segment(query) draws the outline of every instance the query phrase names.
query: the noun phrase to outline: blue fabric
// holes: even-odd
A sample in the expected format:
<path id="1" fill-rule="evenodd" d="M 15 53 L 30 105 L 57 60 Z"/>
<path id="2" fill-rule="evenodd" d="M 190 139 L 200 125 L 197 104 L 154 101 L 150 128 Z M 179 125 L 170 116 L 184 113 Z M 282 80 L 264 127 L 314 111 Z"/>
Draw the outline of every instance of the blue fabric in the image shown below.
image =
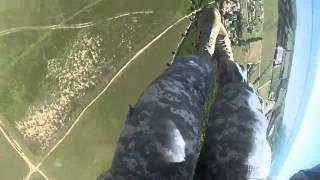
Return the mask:
<path id="1" fill-rule="evenodd" d="M 310 180 L 320 180 L 320 164 L 318 165 L 313 168 L 306 170 L 302 170 L 302 171 L 309 179 Z"/>
<path id="2" fill-rule="evenodd" d="M 267 178 L 270 167 L 271 155 L 269 144 L 266 139 L 267 121 L 263 113 L 263 103 L 256 93 L 253 87 L 248 84 L 244 73 L 240 66 L 232 61 L 228 60 L 218 65 L 220 79 L 218 96 L 210 112 L 206 134 L 206 140 L 201 151 L 199 148 L 201 116 L 205 100 L 213 78 L 213 65 L 211 56 L 197 56 L 191 55 L 176 58 L 171 66 L 144 91 L 137 103 L 130 111 L 119 140 L 113 161 L 111 169 L 98 178 L 102 180 L 190 180 L 198 177 L 202 180 L 216 179 L 226 180 Z"/>

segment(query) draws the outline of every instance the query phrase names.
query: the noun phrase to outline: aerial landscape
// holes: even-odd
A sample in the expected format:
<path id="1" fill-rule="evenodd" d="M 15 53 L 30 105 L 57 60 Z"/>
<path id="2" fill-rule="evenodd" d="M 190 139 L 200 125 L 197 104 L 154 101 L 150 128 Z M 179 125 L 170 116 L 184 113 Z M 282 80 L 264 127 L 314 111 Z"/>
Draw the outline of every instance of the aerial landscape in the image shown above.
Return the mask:
<path id="1" fill-rule="evenodd" d="M 266 109 L 270 123 L 268 130 L 268 136 L 274 155 L 278 152 L 284 133 L 282 122 L 284 103 L 290 72 L 294 44 L 296 20 L 295 0 L 164 0 L 160 1 L 142 0 L 121 0 L 117 1 L 107 0 L 79 0 L 59 1 L 37 0 L 30 2 L 19 0 L 6 0 L 0 8 L 0 163 L 1 179 L 18 180 L 77 179 L 81 180 L 94 179 L 110 167 L 118 138 L 130 106 L 135 104 L 139 96 L 152 80 L 159 76 L 175 56 L 192 53 L 198 33 L 196 23 L 202 7 L 211 6 L 218 7 L 223 17 L 223 23 L 230 34 L 236 60 L 247 67 L 249 80 L 256 88 L 259 94 L 266 102 Z"/>

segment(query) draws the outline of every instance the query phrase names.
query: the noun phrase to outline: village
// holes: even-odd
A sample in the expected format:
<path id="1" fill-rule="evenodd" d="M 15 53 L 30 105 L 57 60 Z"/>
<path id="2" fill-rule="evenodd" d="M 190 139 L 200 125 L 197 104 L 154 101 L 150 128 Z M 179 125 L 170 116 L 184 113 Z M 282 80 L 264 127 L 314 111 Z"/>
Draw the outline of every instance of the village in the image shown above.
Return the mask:
<path id="1" fill-rule="evenodd" d="M 221 13 L 223 17 L 223 23 L 227 30 L 230 36 L 233 45 L 240 45 L 242 41 L 248 38 L 244 36 L 245 32 L 254 36 L 255 36 L 255 33 L 259 33 L 259 29 L 263 25 L 264 19 L 264 7 L 263 0 L 224 0 L 226 1 L 221 1 L 220 5 Z M 245 5 L 247 7 L 241 7 Z"/>

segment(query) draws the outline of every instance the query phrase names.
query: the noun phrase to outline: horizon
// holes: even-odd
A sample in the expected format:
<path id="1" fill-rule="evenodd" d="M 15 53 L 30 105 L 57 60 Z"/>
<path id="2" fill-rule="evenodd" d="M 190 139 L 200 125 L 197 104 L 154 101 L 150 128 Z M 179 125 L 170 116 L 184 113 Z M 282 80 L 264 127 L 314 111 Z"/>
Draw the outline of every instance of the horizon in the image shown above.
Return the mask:
<path id="1" fill-rule="evenodd" d="M 320 39 L 317 35 L 319 32 L 319 14 L 320 3 L 313 0 L 297 0 L 297 24 L 295 44 L 293 60 L 287 95 L 285 102 L 284 123 L 290 132 L 289 137 L 286 141 L 282 151 L 273 164 L 272 171 L 272 177 L 276 177 L 276 179 L 289 179 L 292 175 L 300 170 L 310 168 L 320 163 L 320 154 L 316 159 L 314 156 L 308 157 L 309 154 L 314 155 L 315 149 L 320 149 L 320 144 L 317 144 L 311 141 L 316 131 L 316 127 L 320 127 L 320 123 L 317 124 L 316 117 L 319 112 L 316 108 L 320 105 L 316 100 L 320 98 L 320 93 L 316 90 L 320 88 L 320 73 L 316 70 L 320 70 L 319 61 L 319 43 Z M 301 157 L 305 154 L 304 158 Z"/>

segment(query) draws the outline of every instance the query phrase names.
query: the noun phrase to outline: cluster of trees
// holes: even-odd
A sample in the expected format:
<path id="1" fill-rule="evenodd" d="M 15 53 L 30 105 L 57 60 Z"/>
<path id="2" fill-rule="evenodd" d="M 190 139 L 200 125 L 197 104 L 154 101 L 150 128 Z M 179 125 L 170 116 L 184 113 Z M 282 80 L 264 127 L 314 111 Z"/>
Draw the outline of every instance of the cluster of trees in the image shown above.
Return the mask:
<path id="1" fill-rule="evenodd" d="M 247 4 L 248 12 L 248 20 L 247 31 L 250 33 L 252 33 L 256 31 L 255 27 L 259 24 L 261 24 L 263 23 L 264 15 L 264 6 L 262 0 L 248 0 L 248 6 Z"/>

